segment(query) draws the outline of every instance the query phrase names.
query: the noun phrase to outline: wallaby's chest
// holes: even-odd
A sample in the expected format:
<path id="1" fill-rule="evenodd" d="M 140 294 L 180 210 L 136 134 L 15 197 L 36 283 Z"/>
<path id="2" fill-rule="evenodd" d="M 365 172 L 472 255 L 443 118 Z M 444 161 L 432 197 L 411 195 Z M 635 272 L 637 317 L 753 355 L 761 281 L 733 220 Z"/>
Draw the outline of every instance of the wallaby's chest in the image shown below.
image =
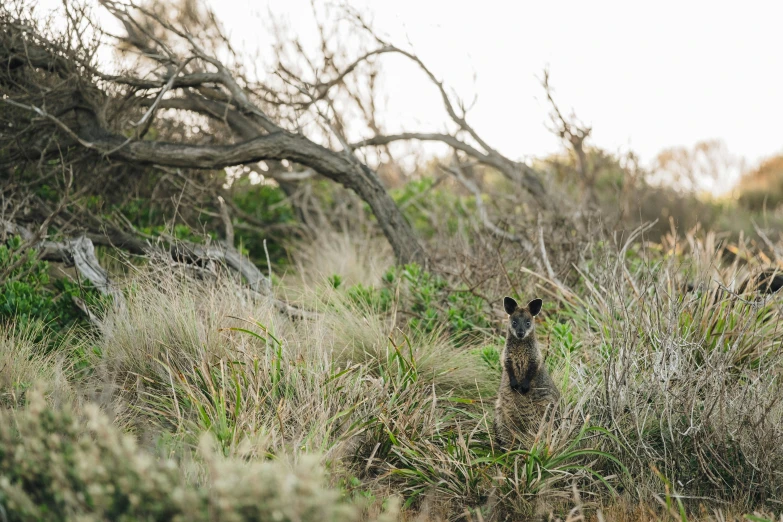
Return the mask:
<path id="1" fill-rule="evenodd" d="M 513 403 L 517 406 L 531 405 L 535 403 L 546 403 L 552 399 L 553 391 L 553 385 L 540 359 L 535 340 L 531 338 L 531 342 L 515 344 L 511 342 L 507 343 L 503 356 L 503 373 L 501 379 L 501 388 L 499 396 L 505 402 Z"/>

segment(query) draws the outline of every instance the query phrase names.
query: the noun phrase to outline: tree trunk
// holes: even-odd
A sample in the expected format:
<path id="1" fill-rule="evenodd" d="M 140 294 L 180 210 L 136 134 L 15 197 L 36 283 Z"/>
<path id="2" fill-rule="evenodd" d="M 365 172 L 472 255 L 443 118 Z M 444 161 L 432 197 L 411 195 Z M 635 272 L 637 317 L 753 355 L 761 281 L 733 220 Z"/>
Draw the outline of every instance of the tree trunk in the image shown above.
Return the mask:
<path id="1" fill-rule="evenodd" d="M 195 145 L 154 141 L 135 140 L 129 141 L 119 136 L 106 134 L 98 125 L 93 115 L 82 114 L 80 137 L 112 158 L 130 162 L 175 167 L 214 169 L 266 160 L 289 160 L 311 168 L 320 174 L 354 191 L 370 206 L 385 236 L 393 248 L 397 262 L 403 264 L 414 262 L 426 266 L 427 258 L 412 229 L 374 172 L 351 156 L 329 150 L 303 136 L 283 130 L 231 145 Z"/>
<path id="2" fill-rule="evenodd" d="M 28 111 L 31 120 L 48 121 L 52 128 L 41 127 L 41 138 L 54 127 L 59 133 L 59 150 L 67 150 L 66 144 L 84 147 L 110 159 L 124 162 L 197 169 L 220 169 L 231 166 L 250 165 L 265 160 L 290 161 L 304 166 L 356 192 L 372 209 L 400 264 L 415 262 L 426 266 L 426 257 L 411 228 L 376 175 L 349 151 L 334 151 L 317 144 L 303 135 L 287 131 L 271 121 L 260 109 L 252 104 L 249 96 L 219 63 L 217 74 L 171 75 L 141 120 L 152 121 L 156 107 L 195 111 L 227 122 L 244 140 L 238 143 L 222 144 L 190 144 L 141 139 L 142 133 L 128 139 L 112 130 L 105 118 L 113 95 L 95 80 L 103 74 L 88 68 L 86 74 L 83 63 L 67 53 L 58 54 L 54 46 L 37 44 L 21 34 L 21 28 L 5 25 L 12 34 L 3 37 L 12 41 L 0 46 L 0 64 L 21 57 L 20 68 L 30 64 L 59 77 L 57 84 L 63 92 L 56 96 L 48 94 L 46 99 L 30 100 L 29 91 L 44 90 L 37 85 L 17 88 L 1 101 L 11 105 L 18 111 Z M 218 102 L 194 91 L 173 99 L 164 99 L 167 89 L 200 86 L 205 83 L 220 83 L 233 95 L 233 104 L 228 101 Z M 15 139 L 13 146 L 28 150 L 13 151 L 28 158 L 38 155 L 47 156 L 46 148 L 32 151 L 29 144 L 38 142 Z M 144 79 L 124 78 L 115 80 L 117 84 L 136 86 L 143 84 Z M 49 98 L 69 100 L 68 106 L 44 105 Z M 11 73 L 0 71 L 0 84 Z M 10 78 L 8 83 L 19 82 L 18 75 Z M 26 42 L 22 47 L 14 36 Z M 17 128 L 28 128 L 21 121 Z"/>
<path id="3" fill-rule="evenodd" d="M 414 235 L 413 231 L 394 201 L 382 185 L 377 175 L 368 168 L 362 165 L 363 177 L 365 181 L 352 188 L 371 208 L 384 234 L 394 250 L 395 256 L 399 263 L 404 264 L 414 262 L 427 267 L 427 258 L 423 249 Z"/>

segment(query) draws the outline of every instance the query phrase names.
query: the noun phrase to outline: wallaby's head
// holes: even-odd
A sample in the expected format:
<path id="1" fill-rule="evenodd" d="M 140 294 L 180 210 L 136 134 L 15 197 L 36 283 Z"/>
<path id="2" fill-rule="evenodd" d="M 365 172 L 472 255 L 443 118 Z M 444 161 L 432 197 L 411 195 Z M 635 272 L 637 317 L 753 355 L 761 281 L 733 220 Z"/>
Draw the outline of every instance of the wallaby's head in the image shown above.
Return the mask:
<path id="1" fill-rule="evenodd" d="M 534 330 L 534 318 L 540 311 L 542 307 L 542 299 L 535 299 L 530 301 L 526 307 L 519 307 L 516 301 L 510 297 L 504 297 L 504 307 L 506 312 L 509 316 L 509 332 L 518 339 L 522 340 L 531 334 Z"/>

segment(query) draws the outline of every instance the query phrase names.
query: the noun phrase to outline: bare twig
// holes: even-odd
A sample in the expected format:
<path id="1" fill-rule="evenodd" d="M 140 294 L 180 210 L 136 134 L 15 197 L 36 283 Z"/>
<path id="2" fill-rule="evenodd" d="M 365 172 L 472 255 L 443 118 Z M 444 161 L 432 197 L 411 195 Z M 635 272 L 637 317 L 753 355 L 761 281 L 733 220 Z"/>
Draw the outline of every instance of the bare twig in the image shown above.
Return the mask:
<path id="1" fill-rule="evenodd" d="M 539 213 L 538 219 L 539 223 L 537 227 L 538 235 L 538 243 L 542 261 L 546 269 L 548 277 L 553 281 L 557 281 L 557 279 L 547 257 L 545 244 L 544 239 L 543 228 L 540 223 L 541 219 L 541 215 Z"/>
<path id="2" fill-rule="evenodd" d="M 474 195 L 477 210 L 483 226 L 491 233 L 496 236 L 516 243 L 520 245 L 524 251 L 528 254 L 539 270 L 544 269 L 535 253 L 532 243 L 526 238 L 507 232 L 499 227 L 489 219 L 483 200 L 481 191 L 475 184 L 465 176 L 460 167 L 458 162 L 454 162 L 455 167 L 449 167 L 439 164 L 438 167 L 445 172 L 451 175 Z"/>
<path id="3" fill-rule="evenodd" d="M 224 199 L 222 196 L 218 196 L 217 200 L 218 199 L 220 211 L 220 216 L 222 220 L 224 225 L 226 238 L 225 240 L 227 245 L 233 248 L 235 243 L 234 236 L 234 229 L 231 218 L 228 212 L 228 208 Z"/>

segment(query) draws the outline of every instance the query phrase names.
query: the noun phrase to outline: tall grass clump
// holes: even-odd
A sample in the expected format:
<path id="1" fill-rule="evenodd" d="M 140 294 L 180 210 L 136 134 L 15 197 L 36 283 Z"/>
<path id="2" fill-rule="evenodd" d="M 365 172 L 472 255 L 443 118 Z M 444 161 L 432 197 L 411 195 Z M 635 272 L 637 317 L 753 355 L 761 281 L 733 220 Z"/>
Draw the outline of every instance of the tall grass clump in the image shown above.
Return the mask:
<path id="1" fill-rule="evenodd" d="M 628 467 L 633 480 L 628 486 L 641 499 L 663 491 L 662 476 L 686 498 L 712 500 L 746 508 L 780 503 L 783 489 L 783 411 L 781 377 L 783 332 L 781 295 L 737 294 L 740 284 L 763 262 L 760 258 L 741 263 L 726 254 L 726 248 L 714 247 L 714 236 L 698 237 L 692 234 L 679 243 L 673 238 L 661 245 L 634 243 L 597 245 L 590 259 L 578 266 L 579 280 L 569 288 L 561 286 L 558 292 L 563 320 L 570 322 L 582 341 L 576 372 L 572 372 L 572 385 L 580 388 L 592 383 L 596 389 L 584 406 L 594 420 L 615 436 L 607 446 Z M 686 506 L 694 507 L 696 503 L 685 501 Z"/>
<path id="2" fill-rule="evenodd" d="M 394 255 L 387 242 L 370 231 L 344 223 L 340 228 L 326 226 L 320 229 L 311 240 L 299 245 L 294 257 L 294 263 L 298 269 L 296 277 L 303 279 L 306 285 L 311 286 L 330 276 L 337 275 L 348 285 L 359 284 L 376 284 L 391 264 Z"/>
<path id="3" fill-rule="evenodd" d="M 367 420 L 394 413 L 395 408 L 411 408 L 404 402 L 411 397 L 426 397 L 428 407 L 434 392 L 445 397 L 457 396 L 469 403 L 492 390 L 485 381 L 490 378 L 480 361 L 446 343 L 438 334 L 416 335 L 396 329 L 393 321 L 338 294 L 319 293 L 312 300 L 322 300 L 317 318 L 299 322 L 280 315 L 272 303 L 243 294 L 238 286 L 228 281 L 212 284 L 181 279 L 147 284 L 140 281 L 129 295 L 125 308 L 110 310 L 102 322 L 103 335 L 96 361 L 96 388 L 110 389 L 128 424 L 142 427 L 150 422 L 192 443 L 202 431 L 211 431 L 224 447 L 226 454 L 234 454 L 241 444 L 255 444 L 259 455 L 297 451 L 320 451 L 346 464 L 356 457 L 357 448 L 366 446 Z M 399 411 L 393 415 L 398 422 L 414 423 Z"/>
<path id="4" fill-rule="evenodd" d="M 58 347 L 66 350 L 80 349 L 79 342 L 72 336 L 61 337 L 59 342 L 51 341 L 52 333 L 47 331 L 42 323 L 36 321 L 28 322 L 21 326 L 10 323 L 0 323 L 0 407 L 13 407 L 23 404 L 26 392 L 36 384 L 44 383 L 50 387 L 53 392 L 52 397 L 59 402 L 67 402 L 70 396 L 71 388 L 69 380 L 70 365 L 67 358 L 58 352 Z"/>

